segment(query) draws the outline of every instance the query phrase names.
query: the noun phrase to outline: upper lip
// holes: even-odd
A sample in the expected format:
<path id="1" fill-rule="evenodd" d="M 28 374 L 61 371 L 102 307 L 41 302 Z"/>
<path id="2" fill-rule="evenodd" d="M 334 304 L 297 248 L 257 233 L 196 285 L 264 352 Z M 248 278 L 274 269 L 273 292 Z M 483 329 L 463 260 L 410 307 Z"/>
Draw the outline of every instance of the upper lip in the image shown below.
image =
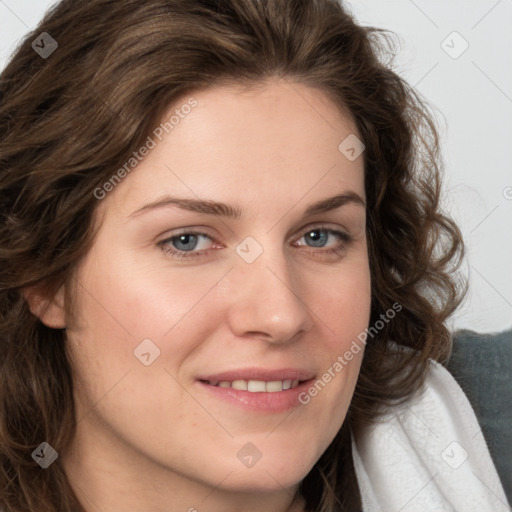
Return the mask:
<path id="1" fill-rule="evenodd" d="M 297 368 L 287 368 L 271 370 L 272 369 L 252 368 L 245 368 L 226 371 L 214 374 L 199 376 L 198 380 L 213 382 L 219 381 L 227 381 L 231 382 L 237 380 L 247 380 L 270 381 L 293 380 L 306 381 L 312 379 L 315 374 L 308 370 Z"/>

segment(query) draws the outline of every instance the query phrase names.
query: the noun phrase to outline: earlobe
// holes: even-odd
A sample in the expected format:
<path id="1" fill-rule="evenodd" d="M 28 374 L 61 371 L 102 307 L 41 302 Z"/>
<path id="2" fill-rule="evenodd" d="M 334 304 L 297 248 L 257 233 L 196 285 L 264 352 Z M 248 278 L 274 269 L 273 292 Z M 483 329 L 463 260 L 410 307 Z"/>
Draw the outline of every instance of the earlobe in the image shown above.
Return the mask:
<path id="1" fill-rule="evenodd" d="M 53 297 L 49 297 L 38 287 L 35 286 L 24 289 L 22 293 L 26 300 L 31 312 L 40 319 L 40 321 L 48 327 L 56 329 L 62 329 L 66 327 L 65 300 L 65 290 L 64 285 L 60 287 Z"/>

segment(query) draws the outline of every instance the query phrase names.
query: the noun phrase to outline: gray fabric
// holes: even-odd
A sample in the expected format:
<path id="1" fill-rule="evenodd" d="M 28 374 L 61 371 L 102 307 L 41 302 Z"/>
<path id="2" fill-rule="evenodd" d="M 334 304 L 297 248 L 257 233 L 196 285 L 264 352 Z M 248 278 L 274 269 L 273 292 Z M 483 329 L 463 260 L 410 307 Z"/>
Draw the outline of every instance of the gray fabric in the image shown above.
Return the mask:
<path id="1" fill-rule="evenodd" d="M 498 334 L 480 334 L 467 330 L 457 331 L 454 335 L 453 351 L 447 367 L 464 391 L 475 411 L 508 499 L 512 504 L 512 329 Z"/>

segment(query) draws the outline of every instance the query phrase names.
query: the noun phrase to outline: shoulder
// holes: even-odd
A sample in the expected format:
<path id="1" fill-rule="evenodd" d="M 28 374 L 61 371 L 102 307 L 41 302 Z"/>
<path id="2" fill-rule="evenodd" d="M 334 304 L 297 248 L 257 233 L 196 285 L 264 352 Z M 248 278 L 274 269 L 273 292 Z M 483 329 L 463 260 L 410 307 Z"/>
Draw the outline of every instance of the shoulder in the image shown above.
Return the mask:
<path id="1" fill-rule="evenodd" d="M 390 408 L 382 417 L 373 424 L 353 434 L 352 448 L 356 473 L 361 492 L 365 512 L 382 512 L 391 510 L 432 512 L 481 510 L 499 512 L 510 511 L 501 484 L 473 410 L 460 386 L 446 369 L 434 361 L 430 361 L 430 366 L 424 386 L 406 402 Z"/>

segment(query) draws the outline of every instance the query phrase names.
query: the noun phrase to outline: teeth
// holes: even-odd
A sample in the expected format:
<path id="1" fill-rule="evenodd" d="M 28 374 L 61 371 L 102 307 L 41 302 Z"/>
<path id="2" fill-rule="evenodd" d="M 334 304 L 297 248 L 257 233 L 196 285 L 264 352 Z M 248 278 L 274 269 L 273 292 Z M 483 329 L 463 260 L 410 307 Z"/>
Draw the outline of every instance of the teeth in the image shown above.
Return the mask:
<path id="1" fill-rule="evenodd" d="M 248 389 L 248 385 L 247 381 L 243 380 L 236 380 L 232 382 L 231 387 L 234 389 L 239 390 L 243 390 L 247 391 Z"/>
<path id="2" fill-rule="evenodd" d="M 266 383 L 263 381 L 249 380 L 247 383 L 247 390 L 251 392 L 263 392 L 267 391 L 266 388 Z"/>
<path id="3" fill-rule="evenodd" d="M 278 392 L 283 390 L 283 382 L 281 381 L 269 381 L 271 382 L 267 382 L 264 391 L 271 392 Z"/>
<path id="4" fill-rule="evenodd" d="M 236 380 L 231 382 L 227 381 L 210 381 L 209 384 L 223 388 L 232 388 L 238 390 L 253 392 L 278 392 L 297 387 L 299 384 L 299 380 L 266 381 L 250 380 L 249 381 L 243 380 Z"/>

